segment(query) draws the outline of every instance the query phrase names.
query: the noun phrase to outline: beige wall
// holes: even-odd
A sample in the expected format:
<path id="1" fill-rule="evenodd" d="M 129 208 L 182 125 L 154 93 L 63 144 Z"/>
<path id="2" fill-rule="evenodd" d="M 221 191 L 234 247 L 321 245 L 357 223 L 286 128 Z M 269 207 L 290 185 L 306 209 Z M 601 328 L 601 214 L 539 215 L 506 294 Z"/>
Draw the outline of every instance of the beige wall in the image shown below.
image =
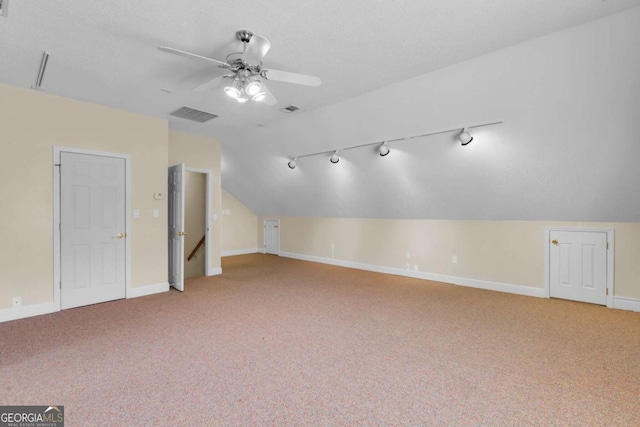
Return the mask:
<path id="1" fill-rule="evenodd" d="M 169 166 L 184 162 L 187 168 L 205 169 L 211 172 L 211 186 L 210 195 L 212 207 L 210 212 L 211 218 L 211 251 L 210 258 L 211 266 L 214 270 L 219 272 L 221 267 L 220 259 L 221 255 L 220 239 L 221 189 L 220 169 L 221 161 L 221 144 L 219 140 L 175 131 L 169 131 Z"/>
<path id="2" fill-rule="evenodd" d="M 256 250 L 258 242 L 257 238 L 258 230 L 263 228 L 258 228 L 257 219 L 257 215 L 251 210 L 235 198 L 230 194 L 223 190 L 222 193 L 222 222 L 221 226 L 222 230 L 222 250 L 223 254 L 235 251 L 241 251 Z"/>
<path id="3" fill-rule="evenodd" d="M 185 238 L 184 267 L 184 277 L 189 278 L 205 276 L 205 245 L 202 245 L 190 261 L 188 259 L 189 255 L 199 242 L 205 233 L 206 209 L 206 175 L 202 173 L 190 172 L 185 173 L 185 230 L 187 234 Z"/>
<path id="4" fill-rule="evenodd" d="M 166 200 L 153 200 L 154 192 L 166 192 L 166 171 L 168 155 L 167 122 L 163 120 L 78 101 L 63 98 L 36 91 L 0 85 L 0 143 L 4 160 L 0 173 L 2 189 L 0 230 L 2 270 L 0 277 L 0 309 L 11 307 L 11 298 L 21 296 L 23 305 L 53 302 L 53 146 L 59 146 L 131 155 L 132 207 L 141 210 L 141 217 L 131 221 L 132 286 L 137 287 L 167 282 L 167 251 Z M 152 218 L 153 209 L 160 209 L 160 218 Z"/>
<path id="5" fill-rule="evenodd" d="M 544 288 L 544 227 L 566 227 L 611 228 L 615 229 L 615 296 L 636 299 L 640 298 L 640 223 L 592 223 L 529 221 L 470 221 L 448 220 L 402 220 L 290 217 L 280 217 L 281 251 L 326 258 L 332 258 L 331 244 L 336 245 L 333 254 L 334 259 L 387 267 L 404 268 L 406 262 L 418 265 L 419 271 L 465 278 L 540 288 Z M 263 233 L 258 233 L 259 248 L 263 245 Z M 458 256 L 458 264 L 452 264 L 453 255 Z M 406 260 L 406 252 L 410 252 L 411 258 Z M 264 218 L 259 217 L 257 223 L 261 224 Z"/>

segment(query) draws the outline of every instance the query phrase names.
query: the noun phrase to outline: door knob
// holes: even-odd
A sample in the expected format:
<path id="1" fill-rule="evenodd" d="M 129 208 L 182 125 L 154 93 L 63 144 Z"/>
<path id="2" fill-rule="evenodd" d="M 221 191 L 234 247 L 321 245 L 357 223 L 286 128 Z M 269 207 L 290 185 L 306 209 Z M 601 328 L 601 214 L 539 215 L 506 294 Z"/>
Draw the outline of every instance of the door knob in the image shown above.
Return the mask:
<path id="1" fill-rule="evenodd" d="M 555 245 L 557 245 L 559 243 L 557 239 L 556 241 L 555 239 L 550 242 L 553 243 Z"/>
<path id="2" fill-rule="evenodd" d="M 179 231 L 181 232 L 177 232 L 176 235 L 179 236 L 185 236 L 188 234 L 185 232 Z"/>
<path id="3" fill-rule="evenodd" d="M 126 236 L 126 234 L 124 233 L 119 233 L 112 237 L 113 238 L 118 238 L 120 239 Z"/>

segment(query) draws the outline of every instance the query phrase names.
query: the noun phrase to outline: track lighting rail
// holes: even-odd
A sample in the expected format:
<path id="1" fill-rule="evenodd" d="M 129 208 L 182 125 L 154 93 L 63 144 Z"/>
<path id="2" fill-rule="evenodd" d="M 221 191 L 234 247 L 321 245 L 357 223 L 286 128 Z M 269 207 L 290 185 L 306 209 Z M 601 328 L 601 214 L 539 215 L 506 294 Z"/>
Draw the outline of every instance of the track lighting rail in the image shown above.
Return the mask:
<path id="1" fill-rule="evenodd" d="M 290 169 L 295 169 L 298 159 L 321 155 L 330 155 L 331 164 L 339 161 L 338 153 L 345 151 L 375 145 L 381 145 L 380 156 L 386 156 L 389 152 L 387 144 L 442 134 L 460 131 L 459 140 L 463 146 L 468 144 L 474 139 L 468 131 L 471 129 L 502 124 L 502 121 L 485 123 L 433 132 L 385 140 L 362 144 L 341 148 L 306 154 L 295 156 L 289 156 L 289 160 L 288 165 Z"/>

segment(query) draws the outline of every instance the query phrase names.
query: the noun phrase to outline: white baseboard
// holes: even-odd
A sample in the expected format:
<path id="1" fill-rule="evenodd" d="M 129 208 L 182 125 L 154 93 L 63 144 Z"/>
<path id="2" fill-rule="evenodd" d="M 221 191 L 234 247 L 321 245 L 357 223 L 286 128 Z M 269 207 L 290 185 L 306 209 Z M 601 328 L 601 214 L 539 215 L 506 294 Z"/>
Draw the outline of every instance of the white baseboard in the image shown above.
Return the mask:
<path id="1" fill-rule="evenodd" d="M 246 249 L 236 250 L 226 251 L 222 252 L 222 257 L 231 256 L 241 255 L 257 253 L 259 252 L 259 248 L 249 248 L 251 249 Z"/>
<path id="2" fill-rule="evenodd" d="M 542 298 L 546 298 L 545 289 L 526 286 L 459 277 L 411 270 L 406 270 L 399 268 L 387 267 L 334 259 L 306 255 L 286 252 L 281 252 L 280 256 L 297 259 L 333 265 L 376 272 L 403 276 L 458 285 L 463 286 L 509 293 Z"/>
<path id="3" fill-rule="evenodd" d="M 613 308 L 617 309 L 633 311 L 640 312 L 640 300 L 629 298 L 613 297 Z"/>
<path id="4" fill-rule="evenodd" d="M 29 305 L 13 308 L 9 308 L 0 310 L 0 322 L 4 322 L 14 320 L 51 313 L 59 311 L 59 309 L 55 307 L 53 302 Z"/>
<path id="5" fill-rule="evenodd" d="M 222 268 L 220 267 L 210 268 L 207 274 L 207 276 L 219 275 L 222 274 Z"/>
<path id="6" fill-rule="evenodd" d="M 258 253 L 265 254 L 266 254 L 266 248 L 259 248 L 258 251 Z"/>
<path id="7" fill-rule="evenodd" d="M 137 287 L 133 287 L 127 290 L 126 299 L 145 296 L 169 291 L 169 282 L 163 282 L 161 283 L 155 284 Z"/>

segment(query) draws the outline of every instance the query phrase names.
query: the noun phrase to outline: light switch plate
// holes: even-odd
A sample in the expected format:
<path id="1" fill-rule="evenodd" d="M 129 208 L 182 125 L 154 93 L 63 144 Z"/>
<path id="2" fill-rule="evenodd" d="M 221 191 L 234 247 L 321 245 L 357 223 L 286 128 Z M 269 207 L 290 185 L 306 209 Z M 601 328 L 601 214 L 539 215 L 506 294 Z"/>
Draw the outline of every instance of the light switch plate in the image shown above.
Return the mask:
<path id="1" fill-rule="evenodd" d="M 158 218 L 160 217 L 160 213 L 159 209 L 154 209 L 153 212 L 153 216 L 154 218 Z"/>
<path id="2" fill-rule="evenodd" d="M 140 216 L 140 210 L 138 209 L 134 209 L 133 212 L 133 217 L 135 218 L 139 218 Z"/>

